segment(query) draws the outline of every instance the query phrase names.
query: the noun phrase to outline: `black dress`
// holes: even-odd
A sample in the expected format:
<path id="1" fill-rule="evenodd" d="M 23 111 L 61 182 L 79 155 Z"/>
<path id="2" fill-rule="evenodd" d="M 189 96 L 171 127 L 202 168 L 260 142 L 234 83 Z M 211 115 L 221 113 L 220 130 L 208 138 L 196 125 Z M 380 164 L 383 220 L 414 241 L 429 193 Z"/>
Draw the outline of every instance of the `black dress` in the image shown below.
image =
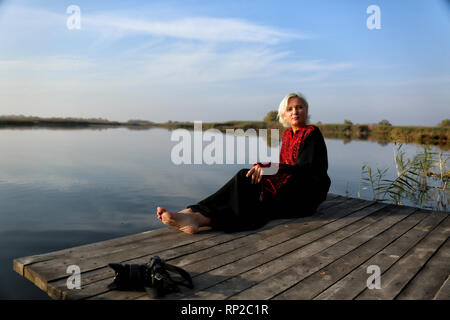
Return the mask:
<path id="1" fill-rule="evenodd" d="M 270 220 L 280 218 L 292 218 L 313 215 L 320 203 L 325 201 L 331 182 L 327 174 L 328 164 L 327 151 L 323 136 L 317 127 L 310 125 L 299 129 L 294 133 L 292 129 L 288 129 L 283 132 L 279 169 L 275 175 L 263 176 L 262 182 L 258 184 L 251 184 L 251 178 L 246 176 L 249 169 L 242 169 L 221 188 L 215 193 L 194 205 L 187 206 L 194 211 L 198 212 L 211 219 L 211 225 L 213 229 L 231 232 L 260 228 Z"/>

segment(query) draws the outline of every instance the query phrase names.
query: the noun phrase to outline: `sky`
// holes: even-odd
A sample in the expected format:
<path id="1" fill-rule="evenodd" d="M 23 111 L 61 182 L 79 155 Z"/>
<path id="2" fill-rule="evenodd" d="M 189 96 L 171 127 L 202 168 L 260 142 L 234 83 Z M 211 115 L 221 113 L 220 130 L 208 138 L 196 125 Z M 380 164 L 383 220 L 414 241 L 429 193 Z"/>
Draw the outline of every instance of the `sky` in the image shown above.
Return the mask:
<path id="1" fill-rule="evenodd" d="M 311 122 L 338 123 L 349 120 L 355 123 L 376 123 L 385 119 L 396 125 L 436 125 L 443 119 L 450 118 L 450 0 L 369 0 L 265 1 L 261 0 L 193 1 L 102 1 L 98 0 L 44 1 L 0 1 L 0 115 L 21 114 L 30 116 L 100 118 L 115 120 L 143 119 L 157 122 L 176 121 L 199 121 L 262 120 L 270 110 L 276 110 L 283 97 L 292 92 L 301 92 L 309 101 Z M 366 11 L 371 4 L 379 7 L 379 28 L 369 28 L 375 21 L 374 11 Z M 79 16 L 70 8 L 73 4 L 79 8 Z"/>

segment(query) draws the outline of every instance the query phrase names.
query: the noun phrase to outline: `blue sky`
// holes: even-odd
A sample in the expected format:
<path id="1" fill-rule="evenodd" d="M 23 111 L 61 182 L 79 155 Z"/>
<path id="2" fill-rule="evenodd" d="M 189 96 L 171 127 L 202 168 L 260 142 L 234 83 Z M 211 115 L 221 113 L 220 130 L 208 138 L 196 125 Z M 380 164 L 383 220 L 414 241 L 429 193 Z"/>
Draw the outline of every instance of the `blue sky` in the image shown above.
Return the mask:
<path id="1" fill-rule="evenodd" d="M 145 119 L 160 122 L 169 120 L 192 121 L 261 120 L 268 111 L 276 109 L 283 96 L 291 92 L 301 92 L 309 99 L 311 122 L 340 123 L 347 119 L 357 123 L 373 123 L 386 119 L 397 125 L 435 125 L 450 114 L 450 3 L 443 0 L 380 1 L 376 0 L 307 1 L 71 1 L 0 1 L 0 114 L 20 114 L 40 116 L 83 117 L 100 117 L 114 120 Z M 366 25 L 368 5 L 378 5 L 381 13 L 381 29 L 369 30 Z M 65 12 L 69 5 L 78 5 L 81 11 L 81 29 L 68 30 L 66 23 L 70 15 Z"/>

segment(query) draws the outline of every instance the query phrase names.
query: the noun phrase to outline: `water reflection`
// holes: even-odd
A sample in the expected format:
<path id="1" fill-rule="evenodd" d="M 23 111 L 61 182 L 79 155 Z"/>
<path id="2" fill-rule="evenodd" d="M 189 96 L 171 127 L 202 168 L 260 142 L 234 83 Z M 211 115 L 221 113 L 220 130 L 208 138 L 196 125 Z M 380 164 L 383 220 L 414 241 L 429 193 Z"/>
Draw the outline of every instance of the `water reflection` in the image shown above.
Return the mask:
<path id="1" fill-rule="evenodd" d="M 171 141 L 171 131 L 164 129 L 136 130 L 118 128 L 105 130 L 6 129 L 0 130 L 0 166 L 2 170 L 0 174 L 0 298 L 47 298 L 44 294 L 12 271 L 12 260 L 18 257 L 37 254 L 157 228 L 162 226 L 153 213 L 159 204 L 171 210 L 178 210 L 207 196 L 218 189 L 236 172 L 249 164 L 199 165 L 174 165 L 170 157 L 172 148 L 177 143 Z M 357 197 L 360 181 L 362 164 L 366 162 L 375 167 L 390 167 L 388 175 L 395 177 L 392 144 L 381 145 L 375 142 L 326 139 L 329 161 L 329 172 L 332 182 L 330 192 Z M 415 153 L 421 146 L 405 145 L 406 152 Z M 367 199 L 372 197 L 368 190 L 362 190 L 361 197 Z"/>

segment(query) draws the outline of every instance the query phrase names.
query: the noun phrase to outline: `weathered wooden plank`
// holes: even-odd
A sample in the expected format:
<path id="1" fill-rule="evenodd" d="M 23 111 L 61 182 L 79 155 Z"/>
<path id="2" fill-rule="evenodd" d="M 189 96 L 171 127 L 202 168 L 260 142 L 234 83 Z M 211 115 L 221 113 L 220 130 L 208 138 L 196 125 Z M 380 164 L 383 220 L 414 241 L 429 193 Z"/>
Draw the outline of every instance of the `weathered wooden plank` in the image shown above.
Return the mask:
<path id="1" fill-rule="evenodd" d="M 351 200 L 332 208 L 353 207 L 357 202 L 360 205 L 366 206 L 371 204 L 365 201 L 354 199 Z M 211 259 L 216 263 L 219 263 L 219 265 L 225 264 L 223 259 L 227 257 L 221 256 L 222 257 L 212 258 L 210 256 L 209 260 L 200 264 L 200 268 L 203 266 L 208 266 L 208 269 L 211 269 L 213 267 L 214 263 L 211 263 Z M 306 221 L 310 219 L 316 220 L 318 217 L 310 217 L 306 218 L 298 219 L 298 223 L 301 225 Z M 193 272 L 194 276 L 198 273 L 198 268 L 194 267 L 186 270 Z M 108 295 L 113 295 L 114 292 L 104 295 L 98 298 L 109 298 Z M 284 227 L 291 227 L 295 224 L 292 221 Z M 319 215 L 320 220 L 323 220 L 326 215 L 326 213 L 323 217 Z M 313 224 L 306 228 L 313 228 L 315 224 Z M 249 254 L 255 252 L 250 249 Z M 286 235 L 289 233 L 283 232 L 281 233 Z M 242 250 L 238 251 L 242 254 Z M 333 212 L 337 210 L 331 210 Z M 250 248 L 245 248 L 248 250 Z M 233 253 L 230 254 L 233 256 Z"/>
<path id="2" fill-rule="evenodd" d="M 208 280 L 211 280 L 216 283 L 221 281 L 224 279 L 224 275 L 216 274 L 218 270 L 222 270 L 224 265 L 228 266 L 233 262 L 243 258 L 241 257 L 255 256 L 255 244 L 250 243 L 249 245 L 242 250 L 229 252 L 222 255 L 216 256 L 200 262 L 189 265 L 185 267 L 186 271 L 194 274 L 196 290 L 202 287 L 202 277 L 196 275 L 201 272 L 207 272 L 215 268 L 216 269 L 206 275 Z M 259 254 L 259 257 L 265 259 L 273 259 L 283 253 L 283 250 L 296 250 L 298 243 L 294 242 L 290 243 L 290 247 L 285 244 L 291 240 L 283 242 L 284 249 L 277 246 L 270 247 L 269 250 Z M 298 222 L 298 234 L 310 233 L 321 225 L 327 222 L 323 217 L 318 220 L 313 217 L 309 217 L 305 219 L 312 221 L 307 224 Z M 332 219 L 337 219 L 337 216 L 347 215 L 351 212 L 355 211 L 358 206 L 355 206 L 356 199 L 351 200 L 353 201 L 346 202 L 339 206 L 333 207 L 332 212 L 336 212 Z M 111 293 L 107 293 L 93 298 L 104 299 L 111 299 L 115 293 Z M 366 207 L 372 203 L 370 202 L 359 200 L 359 206 Z M 376 204 L 372 211 L 372 212 L 385 206 Z M 177 296 L 168 296 L 167 299 L 178 298 Z M 288 226 L 294 226 L 296 223 L 289 223 Z M 253 263 L 260 264 L 256 259 Z M 359 212 L 354 215 L 361 215 Z M 334 230 L 330 230 L 327 232 L 331 232 Z M 275 237 L 279 237 L 279 235 L 275 235 Z M 134 299 L 139 295 L 135 295 Z M 284 232 L 279 234 L 286 234 Z"/>
<path id="3" fill-rule="evenodd" d="M 182 266 L 190 261 L 195 260 L 189 253 L 193 253 L 194 256 L 200 253 L 206 258 L 210 258 L 215 255 L 227 250 L 232 250 L 237 247 L 233 247 L 230 243 L 239 243 L 239 247 L 244 245 L 249 241 L 234 235 L 222 234 L 222 235 L 182 246 L 157 252 L 150 255 L 130 260 L 123 259 L 116 262 L 129 263 L 143 263 L 147 261 L 150 256 L 156 254 L 173 263 L 172 259 L 182 255 L 182 257 L 191 256 L 187 261 L 178 261 L 177 265 Z M 48 294 L 56 299 L 72 299 L 85 298 L 91 295 L 95 290 L 90 283 L 94 286 L 99 286 L 99 293 L 103 293 L 106 287 L 102 287 L 103 282 L 98 282 L 99 280 L 106 279 L 110 282 L 112 281 L 113 273 L 110 268 L 101 268 L 96 270 L 88 271 L 82 274 L 82 284 L 83 289 L 80 291 L 74 291 L 66 289 L 66 279 L 61 279 L 48 284 Z M 263 238 L 256 235 L 261 233 L 265 238 L 281 232 L 288 235 L 285 228 L 297 220 L 287 219 L 282 220 L 276 220 L 268 223 L 266 227 L 259 230 L 239 233 L 241 235 L 246 235 L 255 233 L 255 242 L 261 247 L 264 243 Z M 353 206 L 357 203 L 360 207 L 370 205 L 371 202 L 355 199 L 351 199 L 340 197 L 333 198 L 338 205 L 332 208 L 341 206 L 345 203 Z M 305 219 L 323 219 L 334 211 L 321 207 L 316 216 Z M 283 225 L 280 230 L 280 225 L 289 221 L 289 225 Z M 200 254 L 196 259 L 202 258 Z M 303 222 L 305 218 L 299 220 Z"/>
<path id="4" fill-rule="evenodd" d="M 31 264 L 55 259 L 59 257 L 72 254 L 76 251 L 82 252 L 86 252 L 105 249 L 107 247 L 109 247 L 126 242 L 132 243 L 143 239 L 152 238 L 158 238 L 164 236 L 168 236 L 168 231 L 165 229 L 159 229 L 155 230 L 152 230 L 140 233 L 116 238 L 108 240 L 84 245 L 51 252 L 47 253 L 24 257 L 14 259 L 13 269 L 22 276 L 24 274 L 23 267 Z M 170 232 L 174 235 L 176 232 Z"/>
<path id="5" fill-rule="evenodd" d="M 386 299 L 393 300 L 413 277 L 422 267 L 434 253 L 448 238 L 450 234 L 450 218 L 447 218 L 437 227 L 433 230 L 413 248 L 408 253 L 402 257 L 390 268 L 381 274 L 381 289 L 373 290 L 366 289 L 355 299 Z"/>
<path id="6" fill-rule="evenodd" d="M 346 255 L 301 281 L 301 282 L 275 297 L 275 299 L 312 299 L 326 289 L 370 258 L 389 245 L 391 253 L 388 257 L 402 255 L 419 241 L 432 229 L 444 219 L 446 215 L 440 214 L 429 215 L 430 212 L 418 211 L 367 242 Z M 351 283 L 346 283 L 346 288 L 354 292 L 355 296 L 365 288 L 368 275 L 366 272 L 361 277 Z M 366 267 L 374 263 L 361 265 L 361 270 L 367 270 Z M 380 252 L 378 256 L 385 256 L 386 249 L 384 252 Z M 396 255 L 391 254 L 395 247 Z M 384 270 L 385 266 L 377 265 Z"/>
<path id="7" fill-rule="evenodd" d="M 100 258 L 107 255 L 120 254 L 123 252 L 128 252 L 145 247 L 152 247 L 160 245 L 162 242 L 166 242 L 174 247 L 201 240 L 220 235 L 218 232 L 209 231 L 198 234 L 198 237 L 192 237 L 188 234 L 182 233 L 171 228 L 163 228 L 167 231 L 160 235 L 159 233 L 157 237 L 152 237 L 135 241 L 128 241 L 125 236 L 122 243 L 111 244 L 109 240 L 101 242 L 102 246 L 97 249 L 87 251 L 82 248 L 73 248 L 69 253 L 41 262 L 34 263 L 34 267 L 41 267 L 51 263 L 55 266 L 58 263 L 64 264 L 64 260 L 68 257 L 72 260 L 76 260 L 80 263 L 85 260 L 90 261 Z M 161 231 L 159 229 L 154 231 Z"/>
<path id="8" fill-rule="evenodd" d="M 66 269 L 70 265 L 75 265 L 79 266 L 81 270 L 85 271 L 92 270 L 106 266 L 109 262 L 114 261 L 117 256 L 133 258 L 137 256 L 143 256 L 151 252 L 159 251 L 164 247 L 170 248 L 191 243 L 200 240 L 205 237 L 217 236 L 219 233 L 200 235 L 196 238 L 183 234 L 178 233 L 177 237 L 165 237 L 161 234 L 160 240 L 152 239 L 148 241 L 143 240 L 136 243 L 132 250 L 125 250 L 121 249 L 115 250 L 107 246 L 102 249 L 105 252 L 99 256 L 93 256 L 88 253 L 83 257 L 83 248 L 74 248 L 65 255 L 60 255 L 51 260 L 37 262 L 24 266 L 23 271 L 23 276 L 30 280 L 43 290 L 47 292 L 47 283 L 52 280 L 57 280 L 68 276 Z"/>
<path id="9" fill-rule="evenodd" d="M 390 214 L 384 218 L 370 216 L 349 226 L 348 234 L 333 245 L 312 253 L 305 253 L 296 255 L 289 258 L 297 258 L 286 265 L 289 267 L 281 266 L 283 271 L 279 272 L 268 279 L 266 275 L 269 268 L 274 268 L 270 263 L 264 266 L 264 273 L 259 270 L 253 273 L 254 277 L 250 278 L 257 282 L 257 284 L 229 298 L 232 299 L 270 299 L 310 275 L 344 255 L 353 250 L 393 225 L 407 217 L 418 209 L 407 207 L 399 208 L 395 207 L 391 207 Z M 284 259 L 279 259 L 272 264 L 282 263 Z"/>
<path id="10" fill-rule="evenodd" d="M 450 300 L 450 275 L 449 275 L 443 284 L 439 289 L 435 296 L 434 295 L 433 300 Z"/>
<path id="11" fill-rule="evenodd" d="M 450 240 L 448 239 L 439 249 L 414 278 L 396 298 L 400 300 L 432 300 L 438 292 L 450 273 Z"/>
<path id="12" fill-rule="evenodd" d="M 248 231 L 231 234 L 222 234 L 216 237 L 213 237 L 179 246 L 174 248 L 163 249 L 160 251 L 149 253 L 143 256 L 139 256 L 131 259 L 127 259 L 122 256 L 110 261 L 110 262 L 127 263 L 143 263 L 148 262 L 149 258 L 154 255 L 160 256 L 167 260 L 177 257 L 187 255 L 194 252 L 213 249 L 223 244 L 227 244 L 228 242 L 245 238 L 250 233 L 255 231 Z M 66 277 L 58 280 L 49 281 L 48 286 L 48 294 L 55 299 L 72 299 L 85 298 L 92 295 L 93 290 L 92 282 L 96 287 L 100 280 L 107 279 L 110 284 L 114 275 L 113 270 L 105 265 L 101 268 L 91 270 L 83 271 L 82 276 L 82 285 L 83 289 L 78 291 L 68 290 L 66 286 Z M 273 233 L 273 227 L 287 221 L 279 219 L 269 223 L 261 232 Z M 100 290 L 104 290 L 103 286 Z"/>
<path id="13" fill-rule="evenodd" d="M 265 244 L 261 245 L 256 242 L 248 241 L 251 245 L 238 251 L 230 251 L 212 258 L 208 258 L 208 263 L 206 264 L 202 261 L 198 261 L 187 266 L 190 270 L 202 273 L 206 272 L 212 269 L 238 260 L 251 254 L 273 246 L 277 244 L 278 250 L 293 250 L 297 249 L 296 241 L 299 236 L 323 226 L 327 220 L 314 220 L 314 218 L 309 218 L 304 221 L 300 221 L 295 223 L 290 223 L 283 226 L 285 230 L 279 230 L 281 231 L 265 239 Z M 360 205 L 366 207 L 368 203 L 361 203 Z M 353 204 L 351 207 L 355 209 L 358 205 Z M 332 216 L 331 218 L 336 222 L 336 217 Z M 284 249 L 280 247 L 286 247 Z M 361 217 L 358 216 L 357 219 Z"/>
<path id="14" fill-rule="evenodd" d="M 448 218 L 429 215 L 416 225 L 423 212 L 411 213 L 418 209 L 376 204 L 329 194 L 328 200 L 321 205 L 316 216 L 279 222 L 262 229 L 243 233 L 228 234 L 212 231 L 192 236 L 168 228 L 49 253 L 16 259 L 13 269 L 32 280 L 52 297 L 59 299 L 78 299 L 83 298 L 106 299 L 148 299 L 144 292 L 110 291 L 108 285 L 112 282 L 113 271 L 105 265 L 110 262 L 143 263 L 156 254 L 176 265 L 182 266 L 194 277 L 195 289 L 167 296 L 166 299 L 271 299 L 305 299 L 318 298 L 375 257 L 383 257 L 387 267 L 382 275 L 382 286 L 387 281 L 391 283 L 389 295 L 381 299 L 431 299 L 449 299 L 449 282 L 444 282 L 449 266 L 441 261 L 449 260 L 449 226 L 443 227 Z M 68 264 L 82 265 L 82 290 L 68 290 L 66 286 Z M 367 290 L 363 288 L 356 293 L 358 299 L 366 299 Z M 409 276 L 396 276 L 405 269 Z M 365 272 L 363 282 L 364 286 L 368 276 Z"/>
<path id="15" fill-rule="evenodd" d="M 50 280 L 65 277 L 65 268 L 76 260 L 81 264 L 83 260 L 93 261 L 98 258 L 112 253 L 125 252 L 133 252 L 137 248 L 148 247 L 162 243 L 169 243 L 174 246 L 184 245 L 187 241 L 175 230 L 165 228 L 128 236 L 122 237 L 110 240 L 63 250 L 46 254 L 22 258 L 15 259 L 13 269 L 21 275 L 26 275 L 22 267 L 32 264 L 41 264 L 33 266 L 34 271 L 27 274 L 30 276 L 43 278 L 47 278 Z M 209 233 L 198 235 L 194 238 L 190 238 L 191 241 L 198 241 L 207 238 L 216 236 L 220 233 L 210 232 Z M 325 206 L 341 202 L 346 201 L 346 198 L 338 196 L 330 195 L 331 200 Z M 64 271 L 57 274 L 52 274 L 53 270 L 60 270 Z M 64 261 L 65 257 L 70 257 L 70 261 Z M 51 266 L 50 270 L 46 270 L 46 266 Z M 61 262 L 54 262 L 57 258 Z M 83 269 L 89 268 L 83 265 Z M 61 269 L 57 264 L 61 264 Z M 94 268 L 99 267 L 94 264 Z"/>
<path id="16" fill-rule="evenodd" d="M 331 207 L 342 203 L 351 199 L 352 198 L 344 197 L 339 195 L 331 194 L 329 193 L 327 196 L 327 200 L 320 204 L 317 211 L 321 211 L 321 209 L 323 209 Z"/>
<path id="17" fill-rule="evenodd" d="M 182 267 L 196 262 L 197 266 L 190 266 L 198 272 L 203 272 L 203 260 L 209 259 L 208 266 L 208 270 L 211 266 L 211 257 L 217 256 L 221 253 L 220 261 L 224 262 L 227 260 L 222 254 L 230 252 L 233 254 L 233 261 L 239 258 L 289 240 L 298 236 L 305 232 L 304 226 L 306 224 L 319 221 L 318 216 L 312 216 L 290 221 L 288 223 L 280 225 L 266 233 L 256 233 L 246 237 L 229 242 L 222 246 L 196 252 L 173 260 L 170 262 Z M 372 203 L 355 199 L 344 206 L 351 206 L 355 211 L 359 208 L 368 206 Z M 322 222 L 328 221 L 325 216 L 321 215 Z M 254 251 L 250 251 L 248 246 L 250 242 Z M 335 219 L 333 214 L 328 218 Z M 323 224 L 318 222 L 318 226 Z M 243 250 L 236 251 L 238 248 Z M 246 246 L 248 248 L 240 248 Z M 311 230 L 311 227 L 306 230 Z"/>
<path id="18" fill-rule="evenodd" d="M 99 281 L 107 279 L 108 284 L 112 281 L 114 274 L 113 270 L 106 266 L 92 270 L 82 270 L 82 290 L 69 290 L 66 286 L 66 278 L 49 281 L 47 285 L 47 292 L 49 296 L 55 299 L 67 299 L 82 298 L 92 296 L 93 284 L 94 283 L 101 285 Z M 118 259 L 110 262 L 127 263 L 146 263 L 150 257 L 154 255 L 164 256 L 165 258 L 169 258 L 190 253 L 196 250 L 207 249 L 223 242 L 227 242 L 235 238 L 237 235 L 229 234 L 223 234 L 219 236 L 183 245 L 177 247 L 151 253 L 142 257 L 137 257 L 127 260 Z M 99 290 L 109 291 L 107 289 L 100 289 Z"/>
<path id="19" fill-rule="evenodd" d="M 112 270 L 106 264 L 111 262 L 130 263 L 142 263 L 147 262 L 150 257 L 154 255 L 159 255 L 165 258 L 169 258 L 187 254 L 202 249 L 214 248 L 215 246 L 237 239 L 244 237 L 255 231 L 249 231 L 241 232 L 230 234 L 220 234 L 214 237 L 198 238 L 198 241 L 190 241 L 196 237 L 178 232 L 179 236 L 190 240 L 185 243 L 177 242 L 178 246 L 173 247 L 169 244 L 163 243 L 156 245 L 135 249 L 129 252 L 125 251 L 115 252 L 111 255 L 105 255 L 94 262 L 88 260 L 89 264 L 83 264 L 83 259 L 81 263 L 82 267 L 82 281 L 84 289 L 88 284 L 108 278 L 110 281 L 114 274 Z M 80 297 L 86 297 L 85 291 L 78 291 L 68 290 L 66 286 L 66 279 L 68 275 L 64 277 L 53 279 L 48 279 L 47 287 L 47 291 L 50 296 L 56 299 L 66 299 L 75 294 L 75 296 L 81 293 Z M 279 219 L 271 222 L 260 230 L 271 231 L 272 227 L 287 221 Z M 62 261 L 54 261 L 54 266 L 64 270 L 66 264 L 73 258 L 69 257 Z M 97 265 L 100 267 L 92 269 L 92 265 Z M 92 288 L 87 288 L 89 292 Z M 32 268 L 36 268 L 35 264 Z"/>
<path id="20" fill-rule="evenodd" d="M 163 237 L 174 238 L 179 238 L 179 232 L 170 228 L 162 228 L 160 229 L 152 230 L 136 234 L 116 238 L 104 241 L 56 251 L 52 252 L 14 259 L 14 263 L 13 267 L 16 272 L 23 275 L 23 267 L 34 263 L 48 261 L 60 258 L 66 256 L 71 256 L 75 257 L 80 254 L 80 258 L 88 258 L 95 255 L 96 252 L 101 254 L 101 253 L 112 249 L 109 248 L 118 248 L 130 245 L 134 246 L 137 243 L 141 241 L 147 241 L 152 238 L 157 239 L 157 241 L 161 241 Z M 322 209 L 345 201 L 349 199 L 335 194 L 328 194 L 327 200 L 321 206 Z M 210 233 L 201 235 L 205 238 L 217 235 L 219 233 Z M 128 248 L 123 248 L 124 250 L 128 250 Z"/>
<path id="21" fill-rule="evenodd" d="M 129 235 L 108 240 L 65 249 L 42 254 L 18 258 L 14 259 L 13 268 L 16 272 L 23 276 L 23 267 L 34 263 L 48 261 L 63 256 L 74 255 L 78 252 L 82 252 L 85 254 L 91 251 L 101 251 L 108 247 L 119 246 L 123 246 L 127 244 L 132 244 L 150 238 L 156 238 L 160 240 L 164 237 L 178 237 L 179 232 L 165 228 L 152 230 L 136 234 Z M 345 201 L 347 198 L 334 194 L 329 193 L 326 200 L 321 206 L 325 207 Z M 207 236 L 212 236 L 215 234 L 210 234 Z"/>
<path id="22" fill-rule="evenodd" d="M 159 229 L 135 235 L 100 242 L 95 244 L 82 246 L 59 251 L 54 254 L 51 253 L 40 256 L 34 256 L 30 259 L 26 258 L 22 259 L 15 259 L 13 268 L 34 283 L 43 290 L 46 291 L 46 283 L 50 280 L 56 279 L 68 276 L 66 270 L 68 266 L 74 264 L 79 265 L 84 263 L 79 261 L 90 261 L 91 265 L 90 268 L 94 269 L 98 267 L 97 262 L 96 255 L 110 255 L 124 250 L 119 247 L 124 246 L 129 248 L 135 246 L 152 247 L 161 243 L 161 241 L 166 241 L 175 246 L 184 243 L 195 240 L 193 239 L 183 238 L 179 236 L 179 232 L 172 230 L 161 230 Z M 202 234 L 197 240 L 204 238 L 217 236 L 219 233 Z M 28 264 L 23 265 L 24 261 Z M 130 250 L 125 252 L 134 252 Z M 83 265 L 82 268 L 87 267 Z"/>
<path id="23" fill-rule="evenodd" d="M 388 269 L 402 256 L 407 252 L 431 230 L 445 218 L 445 214 L 433 213 L 425 211 L 426 217 L 420 224 L 410 230 L 398 239 L 390 244 L 385 248 L 342 278 L 313 299 L 333 299 L 348 300 L 353 299 L 366 288 L 366 282 L 368 277 L 367 268 L 372 265 L 376 265 L 383 271 Z"/>
<path id="24" fill-rule="evenodd" d="M 304 234 L 294 239 L 285 242 L 277 246 L 268 249 L 260 253 L 256 253 L 220 268 L 211 271 L 196 278 L 196 282 L 197 290 L 190 295 L 185 295 L 186 298 L 215 299 L 223 299 L 239 291 L 252 286 L 257 283 L 262 279 L 270 276 L 296 263 L 302 255 L 312 254 L 332 245 L 341 240 L 346 232 L 357 229 L 362 226 L 359 222 L 363 220 L 367 223 L 367 216 L 372 214 L 385 206 L 382 204 L 376 204 L 361 209 L 346 217 L 325 225 L 322 227 Z M 221 283 L 217 280 L 226 280 Z"/>

